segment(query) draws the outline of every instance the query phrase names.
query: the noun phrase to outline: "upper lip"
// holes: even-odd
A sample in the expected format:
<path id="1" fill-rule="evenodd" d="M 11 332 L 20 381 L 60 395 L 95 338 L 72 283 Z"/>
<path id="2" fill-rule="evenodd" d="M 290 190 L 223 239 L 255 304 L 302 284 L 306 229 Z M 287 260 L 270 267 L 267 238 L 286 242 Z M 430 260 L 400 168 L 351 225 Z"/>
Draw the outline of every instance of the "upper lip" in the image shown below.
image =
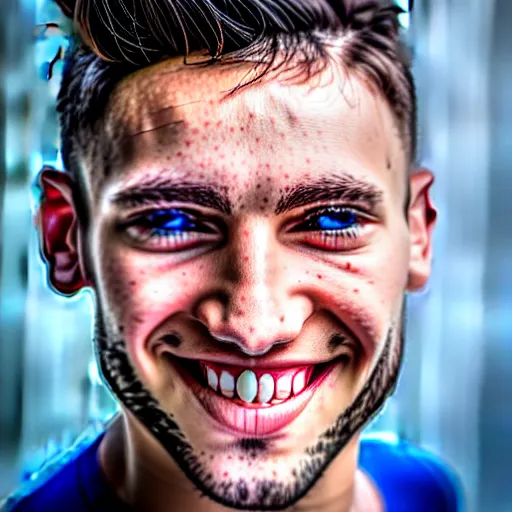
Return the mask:
<path id="1" fill-rule="evenodd" d="M 234 357 L 221 357 L 209 356 L 190 358 L 185 358 L 171 354 L 179 359 L 183 359 L 187 361 L 199 361 L 207 364 L 210 363 L 220 365 L 242 367 L 248 368 L 273 370 L 324 364 L 334 362 L 340 358 L 343 354 L 342 352 L 335 357 L 321 360 L 273 360 L 269 359 L 265 360 L 261 358 L 245 358 L 245 359 Z"/>

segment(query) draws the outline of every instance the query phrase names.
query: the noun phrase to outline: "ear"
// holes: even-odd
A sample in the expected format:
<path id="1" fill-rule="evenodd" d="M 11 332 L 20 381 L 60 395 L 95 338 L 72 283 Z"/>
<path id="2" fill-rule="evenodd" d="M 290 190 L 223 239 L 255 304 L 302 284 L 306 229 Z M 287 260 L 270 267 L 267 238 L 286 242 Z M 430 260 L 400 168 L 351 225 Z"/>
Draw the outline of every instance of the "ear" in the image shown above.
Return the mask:
<path id="1" fill-rule="evenodd" d="M 410 179 L 410 200 L 408 210 L 408 219 L 410 234 L 410 239 L 411 247 L 407 290 L 412 291 L 417 291 L 425 286 L 431 273 L 432 255 L 432 242 L 433 230 L 436 222 L 437 212 L 431 201 L 430 194 L 430 189 L 434 182 L 434 177 L 432 173 L 425 169 L 414 172 Z"/>
<path id="2" fill-rule="evenodd" d="M 45 166 L 39 175 L 39 184 L 42 194 L 40 206 L 35 218 L 40 236 L 40 249 L 48 267 L 49 282 L 54 290 L 64 295 L 73 295 L 90 284 L 86 278 L 79 248 L 79 225 L 73 198 L 73 192 L 76 185 L 72 177 L 68 174 Z"/>

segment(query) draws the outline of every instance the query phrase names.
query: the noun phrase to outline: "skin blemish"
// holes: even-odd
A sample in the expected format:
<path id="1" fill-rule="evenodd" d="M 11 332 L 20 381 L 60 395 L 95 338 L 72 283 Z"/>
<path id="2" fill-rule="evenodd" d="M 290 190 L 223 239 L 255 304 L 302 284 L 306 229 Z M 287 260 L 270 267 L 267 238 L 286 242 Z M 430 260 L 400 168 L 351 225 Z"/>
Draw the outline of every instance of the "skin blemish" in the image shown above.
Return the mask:
<path id="1" fill-rule="evenodd" d="M 240 131 L 242 132 L 246 129 L 243 127 L 244 126 L 240 127 Z"/>
<path id="2" fill-rule="evenodd" d="M 283 323 L 284 321 L 284 317 L 282 314 L 280 317 L 280 322 Z"/>
<path id="3" fill-rule="evenodd" d="M 256 143 L 259 143 L 260 142 L 260 138 L 258 137 L 256 137 L 255 140 Z"/>
<path id="4" fill-rule="evenodd" d="M 209 127 L 210 123 L 211 125 L 210 121 L 205 121 L 203 125 L 205 128 Z"/>
<path id="5" fill-rule="evenodd" d="M 391 168 L 391 162 L 389 158 L 389 156 L 386 161 L 386 166 L 389 171 Z"/>
<path id="6" fill-rule="evenodd" d="M 246 297 L 245 296 L 241 296 L 241 302 L 245 302 L 246 301 Z"/>
<path id="7" fill-rule="evenodd" d="M 264 197 L 263 200 L 264 203 L 268 203 L 269 201 L 270 200 L 266 197 Z"/>
<path id="8" fill-rule="evenodd" d="M 190 140 L 185 140 L 185 145 L 188 147 L 190 147 L 192 143 Z"/>
<path id="9" fill-rule="evenodd" d="M 220 121 L 217 121 L 216 126 L 219 127 L 222 125 L 222 120 L 218 120 Z"/>
<path id="10" fill-rule="evenodd" d="M 317 278 L 320 279 L 324 278 L 323 277 L 323 275 L 319 274 L 317 274 Z"/>
<path id="11" fill-rule="evenodd" d="M 352 291 L 357 294 L 358 292 L 359 294 L 359 289 L 356 288 Z"/>
<path id="12" fill-rule="evenodd" d="M 249 261 L 249 257 L 247 256 L 246 256 L 243 258 L 244 262 L 248 262 Z"/>
<path id="13" fill-rule="evenodd" d="M 193 128 L 191 132 L 192 134 L 193 135 L 197 135 L 199 134 L 199 130 L 198 128 L 194 128 L 194 130 Z"/>
<path id="14" fill-rule="evenodd" d="M 176 156 L 180 158 L 183 157 L 183 153 L 180 151 L 179 150 L 176 154 Z"/>
<path id="15" fill-rule="evenodd" d="M 345 265 L 345 269 L 347 270 L 351 270 L 352 266 L 350 262 L 347 262 Z"/>
<path id="16" fill-rule="evenodd" d="M 284 178 L 287 179 L 289 179 L 289 174 L 284 174 Z"/>
<path id="17" fill-rule="evenodd" d="M 255 331 L 255 328 L 251 326 L 249 329 L 249 332 L 252 333 Z"/>
<path id="18" fill-rule="evenodd" d="M 229 131 L 231 132 L 229 133 L 234 133 L 235 129 L 234 127 L 230 127 Z"/>
<path id="19" fill-rule="evenodd" d="M 309 158 L 306 158 L 306 163 L 309 165 L 311 162 Z"/>
<path id="20" fill-rule="evenodd" d="M 219 150 L 219 146 L 217 145 L 216 146 L 215 145 L 213 149 L 215 150 L 213 151 L 218 151 Z"/>
<path id="21" fill-rule="evenodd" d="M 224 478 L 227 478 L 228 476 L 228 472 L 224 472 L 223 475 Z"/>

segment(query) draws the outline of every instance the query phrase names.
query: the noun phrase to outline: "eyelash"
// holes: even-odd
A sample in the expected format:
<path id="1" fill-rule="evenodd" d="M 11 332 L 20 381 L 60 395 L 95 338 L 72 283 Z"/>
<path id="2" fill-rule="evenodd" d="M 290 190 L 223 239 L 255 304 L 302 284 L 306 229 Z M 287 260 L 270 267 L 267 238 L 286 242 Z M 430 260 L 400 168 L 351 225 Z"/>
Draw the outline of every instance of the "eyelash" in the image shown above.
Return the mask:
<path id="1" fill-rule="evenodd" d="M 126 234 L 136 242 L 142 244 L 151 249 L 165 251 L 181 251 L 192 248 L 208 241 L 218 241 L 218 232 L 207 223 L 198 221 L 194 214 L 180 209 L 163 209 L 153 211 L 137 217 L 124 227 Z M 332 206 L 318 208 L 309 212 L 304 220 L 293 227 L 289 232 L 299 235 L 302 242 L 320 249 L 338 251 L 347 250 L 354 241 L 358 239 L 362 228 L 361 216 L 357 210 L 347 207 Z M 324 218 L 323 223 L 335 220 L 330 224 L 350 224 L 346 226 L 314 229 Z M 167 224 L 179 224 L 173 227 L 163 227 L 163 220 Z"/>
<path id="2" fill-rule="evenodd" d="M 349 249 L 354 242 L 360 237 L 361 231 L 363 229 L 362 216 L 356 209 L 347 207 L 335 206 L 317 208 L 309 212 L 305 220 L 294 227 L 291 232 L 294 233 L 306 233 L 305 237 L 302 235 L 302 241 L 309 245 L 319 249 L 338 251 Z M 337 218 L 338 224 L 350 224 L 347 226 L 319 229 L 314 229 L 304 230 L 304 227 L 312 228 L 314 223 L 318 223 L 323 218 L 347 216 L 349 216 L 349 221 Z"/>
<path id="3" fill-rule="evenodd" d="M 125 230 L 128 235 L 139 244 L 143 244 L 151 249 L 166 251 L 176 250 L 181 251 L 192 248 L 210 239 L 217 240 L 217 233 L 205 223 L 200 223 L 196 221 L 194 215 L 178 209 L 167 209 L 163 210 L 156 210 L 140 216 L 135 219 L 125 226 Z M 167 219 L 167 225 L 175 216 L 174 224 L 177 220 L 179 225 L 173 228 L 157 226 L 158 216 L 163 220 Z M 184 229 L 180 229 L 187 223 Z M 172 234 L 168 232 L 172 230 Z"/>

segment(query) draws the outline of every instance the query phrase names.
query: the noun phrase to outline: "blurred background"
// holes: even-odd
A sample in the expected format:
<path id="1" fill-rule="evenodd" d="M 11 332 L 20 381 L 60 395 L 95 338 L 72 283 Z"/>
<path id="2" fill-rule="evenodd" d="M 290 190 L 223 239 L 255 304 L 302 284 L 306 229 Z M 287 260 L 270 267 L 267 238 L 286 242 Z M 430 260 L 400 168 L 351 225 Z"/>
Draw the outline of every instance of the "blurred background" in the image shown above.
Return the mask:
<path id="1" fill-rule="evenodd" d="M 437 178 L 434 195 L 439 214 L 433 275 L 428 290 L 409 298 L 408 333 L 405 363 L 397 392 L 367 431 L 367 435 L 389 437 L 402 436 L 435 452 L 455 468 L 463 481 L 469 512 L 512 512 L 512 273 L 512 211 L 509 196 L 512 191 L 512 174 L 508 168 L 512 155 L 512 1 L 508 0 L 415 0 L 413 12 L 400 17 L 405 36 L 414 54 L 420 109 L 420 140 L 422 163 L 435 171 Z M 39 24 L 64 21 L 50 0 L 2 0 L 0 59 L 0 499 L 39 468 L 46 459 L 71 444 L 87 425 L 94 425 L 116 411 L 116 405 L 102 386 L 92 354 L 91 333 L 91 299 L 86 293 L 73 299 L 61 299 L 47 288 L 45 270 L 40 260 L 32 217 L 37 198 L 34 180 L 43 163 L 60 166 L 55 108 L 62 64 L 48 65 L 68 40 L 56 27 Z"/>

